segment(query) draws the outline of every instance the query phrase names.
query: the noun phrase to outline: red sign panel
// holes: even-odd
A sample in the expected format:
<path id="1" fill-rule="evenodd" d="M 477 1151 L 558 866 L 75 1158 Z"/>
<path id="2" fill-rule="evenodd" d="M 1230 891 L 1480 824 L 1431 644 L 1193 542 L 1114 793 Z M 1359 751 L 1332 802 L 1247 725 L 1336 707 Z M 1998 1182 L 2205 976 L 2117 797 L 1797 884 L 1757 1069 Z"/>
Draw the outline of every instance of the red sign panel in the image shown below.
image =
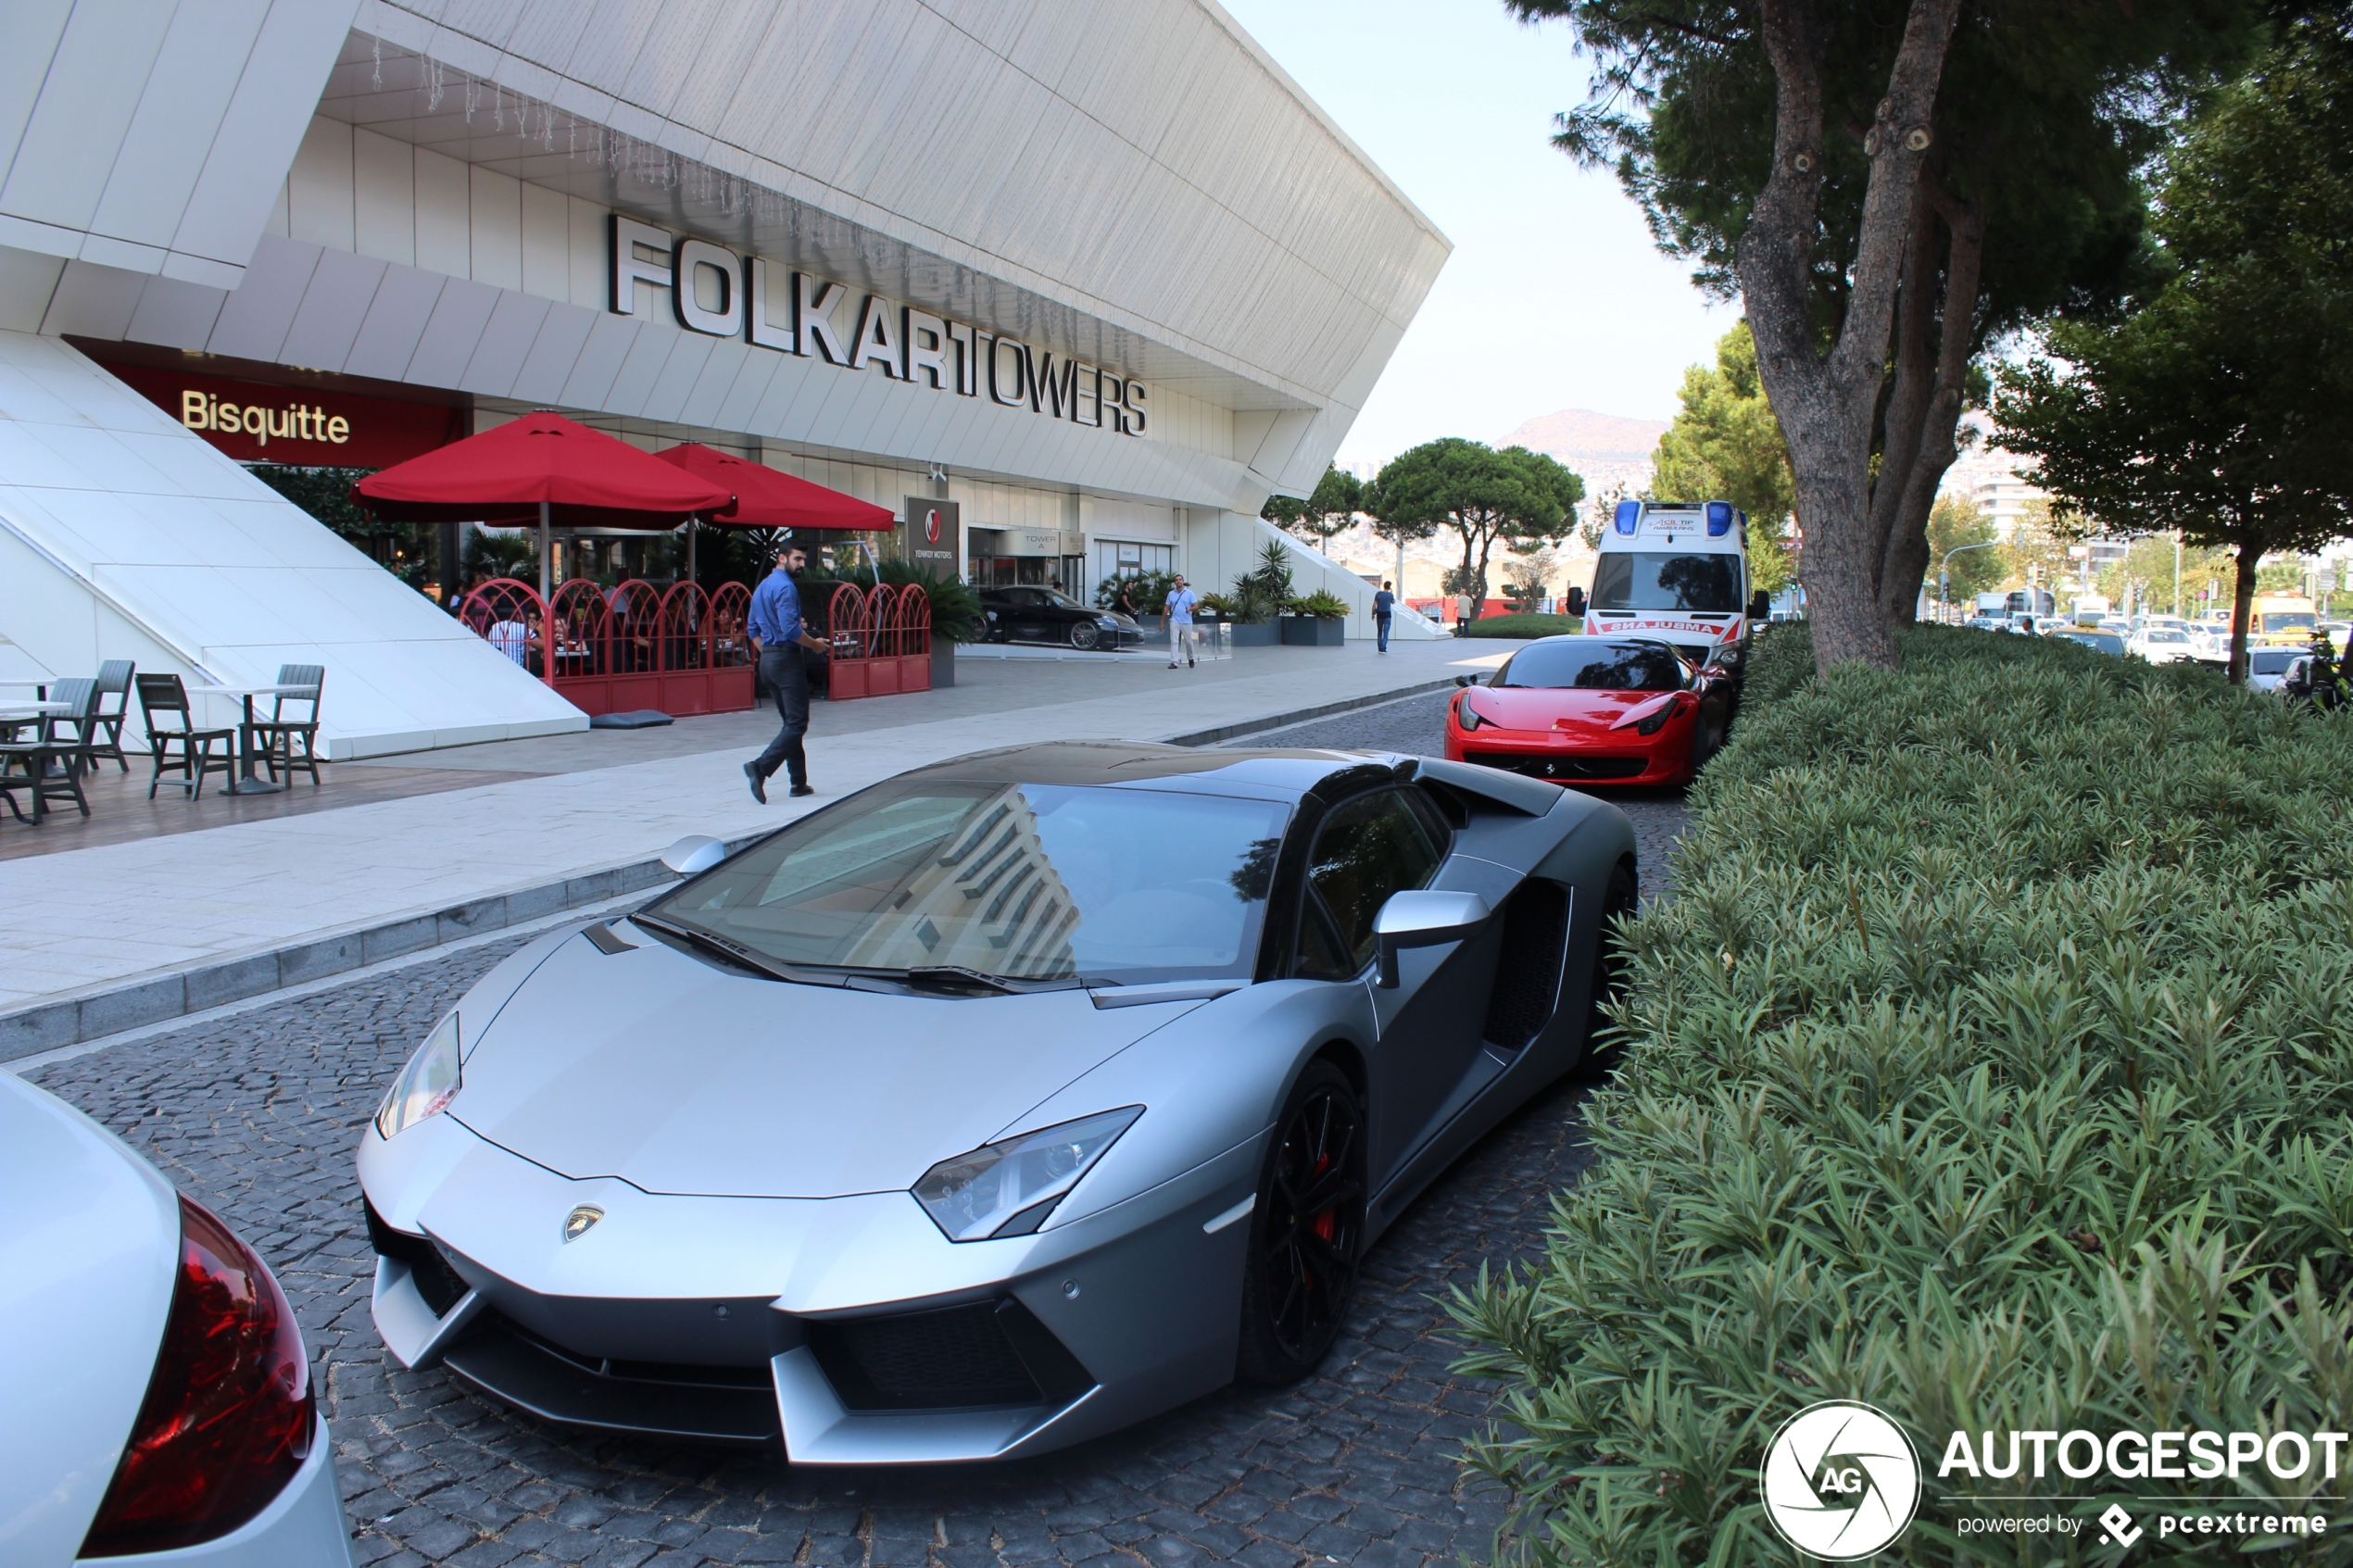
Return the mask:
<path id="1" fill-rule="evenodd" d="M 308 387 L 279 385 L 206 374 L 132 365 L 107 365 L 111 373 L 236 461 L 377 469 L 395 465 L 468 434 L 466 410 Z"/>

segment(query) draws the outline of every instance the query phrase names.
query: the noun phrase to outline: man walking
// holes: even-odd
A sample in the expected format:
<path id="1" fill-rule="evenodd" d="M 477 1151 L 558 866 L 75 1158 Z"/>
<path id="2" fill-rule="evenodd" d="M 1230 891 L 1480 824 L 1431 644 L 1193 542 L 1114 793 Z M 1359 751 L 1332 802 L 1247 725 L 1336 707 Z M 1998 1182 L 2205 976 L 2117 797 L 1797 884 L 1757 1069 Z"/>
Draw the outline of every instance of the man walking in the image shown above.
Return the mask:
<path id="1" fill-rule="evenodd" d="M 1389 580 L 1383 580 L 1379 590 L 1374 596 L 1373 612 L 1377 632 L 1377 652 L 1386 654 L 1390 632 L 1393 610 L 1396 600 Z"/>
<path id="2" fill-rule="evenodd" d="M 1189 668 L 1195 665 L 1191 638 L 1192 612 L 1199 600 L 1187 585 L 1185 578 L 1180 574 L 1176 577 L 1164 603 L 1170 633 L 1170 669 L 1177 669 L 1180 648 L 1184 664 Z"/>
<path id="3" fill-rule="evenodd" d="M 758 758 L 743 765 L 752 797 L 766 805 L 765 783 L 781 765 L 788 770 L 790 797 L 812 797 L 802 740 L 809 722 L 809 684 L 803 649 L 824 651 L 827 645 L 810 635 L 802 619 L 795 573 L 806 564 L 805 551 L 786 545 L 776 553 L 774 569 L 751 596 L 747 630 L 758 653 L 759 678 L 772 692 L 781 722 L 780 731 Z"/>

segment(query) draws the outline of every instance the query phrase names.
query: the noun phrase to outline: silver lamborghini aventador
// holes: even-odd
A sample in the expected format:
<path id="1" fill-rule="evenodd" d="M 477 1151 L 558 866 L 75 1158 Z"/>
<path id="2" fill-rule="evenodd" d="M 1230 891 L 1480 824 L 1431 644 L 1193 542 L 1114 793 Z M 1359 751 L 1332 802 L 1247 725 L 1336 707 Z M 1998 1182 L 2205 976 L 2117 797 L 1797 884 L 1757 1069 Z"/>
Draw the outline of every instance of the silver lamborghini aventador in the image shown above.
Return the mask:
<path id="1" fill-rule="evenodd" d="M 983 1460 L 1038 1454 L 1118 1427 L 1240 1378 L 1287 1382 L 1313 1370 L 1339 1331 L 1365 1246 L 1474 1139 L 1585 1053 L 1612 918 L 1634 903 L 1634 834 L 1617 809 L 1550 784 L 1464 764 L 1383 754 L 1061 743 L 986 753 L 918 770 L 840 800 L 726 858 L 710 840 L 682 861 L 687 876 L 632 914 L 545 935 L 495 968 L 437 1024 L 391 1085 L 357 1156 L 376 1253 L 373 1319 L 392 1353 L 556 1422 L 702 1440 L 775 1442 L 798 1463 L 863 1464 Z"/>

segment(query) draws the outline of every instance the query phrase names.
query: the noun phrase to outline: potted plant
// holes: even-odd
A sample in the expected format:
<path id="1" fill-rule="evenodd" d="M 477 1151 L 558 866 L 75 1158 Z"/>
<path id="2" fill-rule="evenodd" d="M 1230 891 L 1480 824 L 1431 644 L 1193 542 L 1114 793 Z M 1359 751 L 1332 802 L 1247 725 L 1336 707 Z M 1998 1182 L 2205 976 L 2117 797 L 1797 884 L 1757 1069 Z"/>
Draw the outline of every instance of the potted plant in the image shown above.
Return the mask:
<path id="1" fill-rule="evenodd" d="M 982 618 L 976 589 L 957 578 L 943 575 L 934 568 L 919 568 L 899 558 L 885 558 L 879 562 L 881 582 L 891 584 L 920 583 L 925 591 L 930 620 L 931 689 L 951 688 L 955 684 L 955 646 L 979 640 Z M 862 567 L 845 575 L 867 588 L 873 587 L 875 574 Z"/>
<path id="2" fill-rule="evenodd" d="M 1236 646 L 1273 646 L 1281 639 L 1277 618 L 1294 595 L 1289 551 L 1280 542 L 1269 541 L 1263 546 L 1256 569 L 1235 579 L 1229 601 L 1233 609 L 1232 644 Z"/>
<path id="3" fill-rule="evenodd" d="M 1344 646 L 1346 618 L 1351 611 L 1347 602 L 1325 590 L 1289 602 L 1282 621 L 1281 642 L 1287 646 Z"/>

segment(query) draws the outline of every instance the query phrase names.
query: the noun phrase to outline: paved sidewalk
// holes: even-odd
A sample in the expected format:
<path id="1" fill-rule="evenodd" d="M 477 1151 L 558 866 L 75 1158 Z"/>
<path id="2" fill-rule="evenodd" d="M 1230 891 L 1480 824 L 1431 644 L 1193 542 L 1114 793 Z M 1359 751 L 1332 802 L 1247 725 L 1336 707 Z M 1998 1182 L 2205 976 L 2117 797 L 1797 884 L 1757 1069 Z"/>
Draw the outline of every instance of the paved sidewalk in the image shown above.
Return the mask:
<path id="1" fill-rule="evenodd" d="M 739 767 L 772 730 L 773 720 L 736 715 L 704 735 L 731 742 L 725 749 L 662 753 L 686 740 L 687 726 L 647 733 L 642 760 L 589 768 L 591 737 L 561 736 L 468 748 L 488 769 L 541 776 L 30 858 L 0 865 L 0 1060 L 94 1037 L 615 895 L 654 880 L 646 863 L 686 833 L 741 838 L 912 766 L 988 747 L 1056 738 L 1217 738 L 1237 725 L 1414 688 L 1500 662 L 1516 644 L 1403 644 L 1385 659 L 1366 648 L 1251 650 L 1265 656 L 1176 673 L 1128 667 L 1032 666 L 1038 684 L 988 683 L 953 691 L 819 708 L 811 748 L 816 799 L 761 807 L 749 798 Z M 445 764 L 444 753 L 399 760 Z"/>

